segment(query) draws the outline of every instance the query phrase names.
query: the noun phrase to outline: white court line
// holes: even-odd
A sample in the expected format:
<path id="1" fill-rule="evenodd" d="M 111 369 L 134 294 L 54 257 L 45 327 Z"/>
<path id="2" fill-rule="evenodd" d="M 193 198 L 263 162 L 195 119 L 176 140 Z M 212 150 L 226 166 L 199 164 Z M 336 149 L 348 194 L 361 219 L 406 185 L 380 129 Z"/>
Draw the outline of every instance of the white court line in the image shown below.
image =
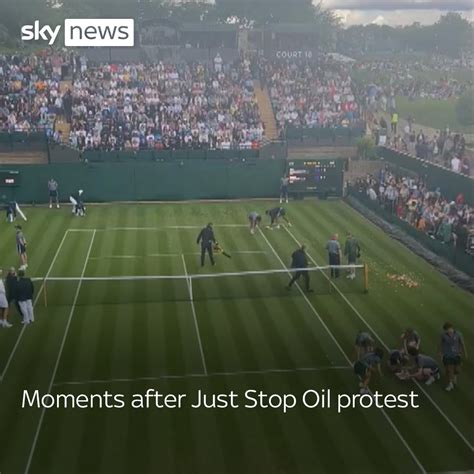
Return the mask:
<path id="1" fill-rule="evenodd" d="M 472 451 L 474 451 L 474 446 L 469 441 L 439 406 L 418 381 L 414 379 L 415 384 L 432 404 L 469 448 Z M 390 349 L 387 345 L 374 329 L 349 300 L 341 291 L 337 285 L 322 271 L 321 272 L 357 316 L 375 336 L 389 353 Z M 286 231 L 298 245 L 301 245 L 299 241 L 289 229 L 284 225 Z M 307 251 L 306 253 L 314 265 L 318 266 L 316 261 Z"/>
<path id="2" fill-rule="evenodd" d="M 352 362 L 338 342 L 325 323 L 301 287 L 297 281 L 296 285 L 306 302 L 311 309 L 313 313 L 318 319 L 342 354 L 348 363 L 349 366 L 352 367 Z M 271 250 L 287 273 L 291 278 L 292 274 L 272 245 L 261 229 L 259 227 L 259 231 L 262 236 Z"/>
<path id="3" fill-rule="evenodd" d="M 70 228 L 69 231 L 74 232 L 82 232 L 95 231 L 99 232 L 110 231 L 153 231 L 171 229 L 179 230 L 181 229 L 185 230 L 187 229 L 198 230 L 202 229 L 205 225 L 177 225 L 173 226 L 160 226 L 150 227 L 146 226 L 140 227 L 114 227 L 92 228 Z M 248 224 L 213 224 L 213 228 L 248 228 Z"/>
<path id="4" fill-rule="evenodd" d="M 201 373 L 177 374 L 178 375 L 165 374 L 160 376 L 150 377 L 124 378 L 87 380 L 58 382 L 53 385 L 54 387 L 74 385 L 84 385 L 99 384 L 116 383 L 120 382 L 127 383 L 145 381 L 158 381 L 164 379 L 179 379 L 194 378 L 217 377 L 223 376 L 227 377 L 231 376 L 254 375 L 285 374 L 303 372 L 319 372 L 337 370 L 351 370 L 351 367 L 345 366 L 329 366 L 327 367 L 306 367 L 287 369 L 248 370 L 229 372 L 213 372 L 205 374 Z"/>
<path id="5" fill-rule="evenodd" d="M 425 469 L 406 440 L 383 408 L 379 409 L 392 428 L 420 470 L 421 474 L 427 474 Z M 352 362 L 333 334 L 324 322 L 316 310 L 313 305 L 297 282 L 298 288 L 313 312 L 318 318 L 335 344 L 337 346 L 348 362 L 350 367 L 352 367 Z M 287 268 L 277 252 L 271 244 L 263 232 L 259 229 L 261 234 L 283 267 Z M 291 273 L 288 269 L 288 273 L 291 277 Z"/>
<path id="6" fill-rule="evenodd" d="M 48 389 L 48 394 L 51 394 L 53 390 L 54 380 L 56 376 L 67 337 L 72 320 L 82 284 L 82 279 L 80 279 L 78 284 L 69 315 L 63 336 L 57 357 Z M 25 474 L 29 472 L 34 454 L 46 411 L 43 407 L 40 417 L 27 462 L 25 469 Z M 96 233 L 94 229 L 83 267 L 81 277 L 83 278 L 86 270 Z"/>
<path id="7" fill-rule="evenodd" d="M 96 256 L 90 257 L 90 260 L 115 259 L 139 259 L 167 257 L 180 257 L 183 255 L 197 256 L 202 255 L 198 252 L 194 252 L 192 253 L 154 253 L 146 255 L 106 255 Z M 238 254 L 246 255 L 263 254 L 267 254 L 267 252 L 259 250 L 249 250 L 235 251 L 229 250 L 230 255 L 240 255 Z"/>
<path id="8" fill-rule="evenodd" d="M 44 280 L 39 290 L 34 301 L 33 306 L 36 305 L 42 292 L 43 292 L 45 283 L 44 282 L 49 276 L 51 272 L 61 250 L 70 229 L 67 229 L 64 233 L 63 237 L 59 245 L 48 269 Z M 7 372 L 17 350 L 26 329 L 26 325 L 23 326 L 18 336 L 15 344 L 11 352 L 4 368 L 0 376 L 0 383 L 2 382 Z"/>
<path id="9" fill-rule="evenodd" d="M 188 273 L 185 259 L 184 255 L 181 255 L 183 265 L 186 278 L 186 282 L 188 287 L 192 311 L 196 333 L 199 346 L 201 357 L 204 372 L 204 376 L 208 374 L 202 343 L 197 319 L 196 311 L 193 298 L 192 287 L 192 282 L 188 277 Z"/>

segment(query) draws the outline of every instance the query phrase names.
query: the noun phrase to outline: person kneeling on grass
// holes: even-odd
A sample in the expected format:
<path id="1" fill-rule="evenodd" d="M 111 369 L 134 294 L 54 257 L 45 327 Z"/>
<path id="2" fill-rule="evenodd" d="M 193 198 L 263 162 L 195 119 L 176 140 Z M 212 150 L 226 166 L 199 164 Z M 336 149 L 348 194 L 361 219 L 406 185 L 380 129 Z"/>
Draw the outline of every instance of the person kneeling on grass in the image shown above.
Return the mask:
<path id="1" fill-rule="evenodd" d="M 255 211 L 253 211 L 249 213 L 248 217 L 250 229 L 250 233 L 253 235 L 258 227 L 261 221 L 261 216 Z"/>
<path id="2" fill-rule="evenodd" d="M 372 336 L 368 333 L 364 331 L 359 331 L 356 336 L 355 343 L 356 360 L 360 359 L 360 358 L 368 353 L 373 351 L 374 344 L 374 340 Z"/>
<path id="3" fill-rule="evenodd" d="M 355 362 L 354 366 L 354 370 L 355 374 L 359 377 L 360 381 L 359 385 L 361 394 L 369 393 L 369 384 L 371 377 L 372 373 L 376 371 L 382 376 L 381 364 L 383 357 L 383 350 L 380 348 L 375 348 L 373 352 L 369 352 L 361 358 Z"/>
<path id="4" fill-rule="evenodd" d="M 418 350 L 414 347 L 408 347 L 408 354 L 413 357 L 415 365 L 415 372 L 410 374 L 410 378 L 425 382 L 426 385 L 431 385 L 434 381 L 440 379 L 440 371 L 439 366 L 436 360 L 426 355 L 420 354 Z"/>
<path id="5" fill-rule="evenodd" d="M 294 274 L 288 285 L 288 289 L 291 289 L 292 285 L 302 276 L 305 284 L 305 288 L 307 292 L 314 292 L 310 287 L 310 279 L 309 274 L 307 270 L 305 270 L 308 266 L 308 260 L 307 255 L 305 249 L 306 249 L 304 244 L 300 248 L 294 251 L 291 257 L 292 259 L 291 268 L 296 269 Z"/>
<path id="6" fill-rule="evenodd" d="M 462 361 L 461 356 L 467 359 L 467 353 L 462 334 L 455 330 L 452 324 L 447 321 L 443 326 L 443 332 L 440 339 L 439 350 L 441 356 L 444 364 L 448 380 L 448 384 L 445 391 L 449 391 L 453 390 L 457 383 L 457 376 L 459 373 L 461 362 Z"/>
<path id="7" fill-rule="evenodd" d="M 270 218 L 270 225 L 266 227 L 271 230 L 273 230 L 273 228 L 279 229 L 280 228 L 279 221 L 280 217 L 284 219 L 287 224 L 291 227 L 291 223 L 289 221 L 286 216 L 286 210 L 282 207 L 277 207 L 266 211 L 265 214 L 269 216 Z"/>
<path id="8" fill-rule="evenodd" d="M 401 336 L 402 342 L 402 349 L 406 355 L 409 353 L 409 348 L 414 348 L 418 350 L 420 349 L 421 339 L 419 335 L 415 330 L 411 328 L 407 328 Z"/>
<path id="9" fill-rule="evenodd" d="M 397 349 L 390 351 L 387 365 L 389 371 L 397 376 L 401 380 L 405 380 L 410 377 L 407 366 L 410 361 L 409 357 L 401 350 Z"/>

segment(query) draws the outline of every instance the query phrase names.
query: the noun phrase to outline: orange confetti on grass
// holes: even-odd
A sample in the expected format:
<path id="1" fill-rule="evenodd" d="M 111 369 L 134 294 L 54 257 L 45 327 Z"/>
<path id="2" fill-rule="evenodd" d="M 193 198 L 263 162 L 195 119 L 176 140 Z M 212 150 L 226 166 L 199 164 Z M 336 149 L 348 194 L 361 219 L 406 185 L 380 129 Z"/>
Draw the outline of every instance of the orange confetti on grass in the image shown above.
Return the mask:
<path id="1" fill-rule="evenodd" d="M 417 288 L 419 285 L 419 283 L 409 276 L 405 274 L 397 275 L 399 274 L 387 274 L 387 278 L 390 280 L 400 284 L 402 286 L 409 288 Z"/>

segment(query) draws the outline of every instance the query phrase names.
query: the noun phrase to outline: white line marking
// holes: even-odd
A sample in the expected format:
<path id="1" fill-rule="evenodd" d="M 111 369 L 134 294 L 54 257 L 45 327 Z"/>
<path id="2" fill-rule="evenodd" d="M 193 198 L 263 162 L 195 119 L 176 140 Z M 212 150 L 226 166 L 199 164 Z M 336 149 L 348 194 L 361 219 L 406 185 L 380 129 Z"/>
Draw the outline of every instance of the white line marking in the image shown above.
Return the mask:
<path id="1" fill-rule="evenodd" d="M 58 247 L 49 267 L 34 301 L 33 305 L 36 306 L 37 303 L 44 289 L 44 280 L 48 278 L 52 270 L 68 234 L 69 230 L 66 230 Z M 0 383 L 2 382 L 7 372 L 17 350 L 26 329 L 26 325 L 23 326 L 18 336 L 15 344 L 11 352 L 4 368 L 0 376 Z"/>
<path id="2" fill-rule="evenodd" d="M 405 447 L 420 470 L 422 474 L 427 474 L 425 469 L 405 439 L 400 432 L 391 419 L 382 407 L 380 410 L 402 443 Z M 324 322 L 304 292 L 297 283 L 298 288 L 310 307 L 317 316 L 334 342 L 346 359 L 352 368 L 352 362 L 335 337 Z M 260 232 L 273 252 L 284 268 L 287 268 L 280 257 L 267 238 L 264 233 L 260 229 Z M 288 269 L 288 272 L 291 276 L 291 273 Z"/>
<path id="3" fill-rule="evenodd" d="M 154 257 L 181 257 L 181 255 L 187 255 L 198 256 L 201 254 L 198 252 L 191 253 L 154 253 L 146 255 L 106 255 L 96 256 L 90 257 L 90 260 L 115 259 L 144 259 Z M 236 255 L 240 254 L 244 255 L 265 254 L 268 252 L 257 250 L 249 250 L 235 251 L 229 250 L 229 254 Z"/>
<path id="4" fill-rule="evenodd" d="M 188 288 L 193 316 L 195 329 L 199 346 L 204 373 L 206 375 L 208 374 L 207 369 L 203 348 L 197 319 L 196 311 L 193 298 L 192 287 L 192 283 L 188 276 L 187 268 L 185 259 L 184 255 L 181 255 L 183 265 L 185 274 L 187 279 L 186 281 Z"/>
<path id="5" fill-rule="evenodd" d="M 357 316 L 375 336 L 389 353 L 390 349 L 387 345 L 374 329 L 355 307 L 341 291 L 337 285 L 323 272 L 321 272 Z M 419 382 L 414 379 L 414 381 L 417 386 L 423 393 L 437 410 L 469 448 L 472 451 L 474 451 L 474 447 L 467 439 L 457 427 L 442 410 Z M 285 230 L 299 246 L 300 243 L 291 231 L 284 225 Z M 318 266 L 316 260 L 307 252 L 308 256 L 314 265 Z"/>
<path id="6" fill-rule="evenodd" d="M 318 319 L 342 354 L 348 363 L 350 367 L 352 367 L 352 363 L 350 359 L 345 352 L 329 329 L 307 296 L 304 291 L 297 282 L 296 285 L 306 302 L 311 309 L 314 314 Z M 259 229 L 260 233 L 273 253 L 276 257 L 282 266 L 286 271 L 290 277 L 292 276 L 291 272 L 280 257 L 268 239 L 260 228 Z"/>
<path id="7" fill-rule="evenodd" d="M 260 375 L 306 372 L 317 372 L 337 370 L 351 370 L 351 367 L 345 366 L 330 366 L 328 367 L 307 367 L 287 369 L 248 370 L 229 372 L 213 372 L 205 374 L 201 373 L 178 374 L 176 375 L 168 374 L 152 377 L 124 378 L 87 380 L 83 381 L 74 381 L 56 382 L 53 386 L 57 387 L 61 386 L 76 385 L 104 384 L 111 383 L 122 382 L 126 383 L 144 381 L 156 381 L 164 379 L 178 379 L 195 378 L 212 377 L 227 376 Z"/>
<path id="8" fill-rule="evenodd" d="M 181 230 L 191 229 L 194 230 L 201 229 L 205 226 L 201 225 L 178 225 L 174 226 L 166 226 L 146 227 L 148 226 L 140 227 L 114 227 L 92 228 L 70 228 L 69 231 L 74 232 L 86 232 L 96 230 L 97 232 L 112 231 L 154 231 L 170 229 Z M 248 228 L 248 224 L 213 224 L 213 227 L 218 228 Z"/>
<path id="9" fill-rule="evenodd" d="M 71 323 L 75 310 L 76 305 L 82 284 L 82 279 L 80 279 L 78 284 L 72 305 L 67 322 L 61 343 L 48 389 L 48 394 L 51 394 L 53 390 L 54 379 L 55 379 L 68 334 Z M 46 410 L 43 407 L 40 417 L 29 455 L 26 467 L 24 472 L 27 474 L 30 469 L 39 436 L 43 422 Z M 94 229 L 85 260 L 81 275 L 81 278 L 84 276 L 89 259 L 96 233 Z"/>

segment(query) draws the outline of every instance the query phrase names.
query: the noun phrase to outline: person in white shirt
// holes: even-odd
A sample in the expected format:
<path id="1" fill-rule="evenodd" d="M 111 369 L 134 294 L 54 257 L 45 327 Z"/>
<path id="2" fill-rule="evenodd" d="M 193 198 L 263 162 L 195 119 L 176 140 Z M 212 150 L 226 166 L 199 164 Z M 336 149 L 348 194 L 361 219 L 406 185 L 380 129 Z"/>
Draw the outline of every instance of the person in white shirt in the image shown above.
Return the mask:
<path id="1" fill-rule="evenodd" d="M 7 320 L 9 305 L 6 296 L 6 292 L 4 282 L 2 278 L 2 270 L 0 270 L 0 327 L 6 328 L 10 328 L 12 326 Z"/>
<path id="2" fill-rule="evenodd" d="M 455 154 L 451 160 L 451 170 L 456 173 L 460 173 L 461 171 L 461 161 Z"/>

